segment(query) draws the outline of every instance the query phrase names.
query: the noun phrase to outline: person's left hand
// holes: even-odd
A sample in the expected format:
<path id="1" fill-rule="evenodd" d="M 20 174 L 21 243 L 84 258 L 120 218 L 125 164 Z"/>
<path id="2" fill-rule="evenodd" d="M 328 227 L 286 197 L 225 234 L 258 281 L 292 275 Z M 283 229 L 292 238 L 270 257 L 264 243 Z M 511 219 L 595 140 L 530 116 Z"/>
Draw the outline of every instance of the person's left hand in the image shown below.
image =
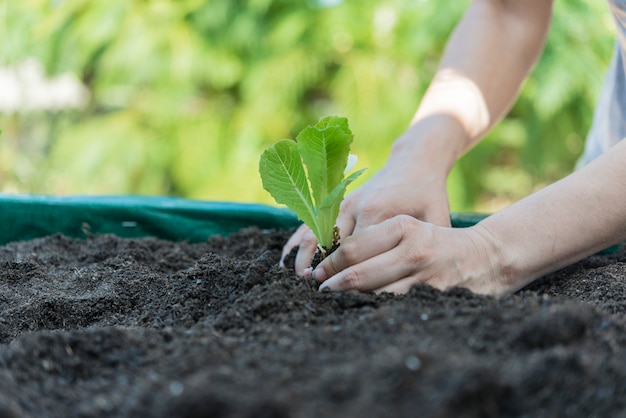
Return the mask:
<path id="1" fill-rule="evenodd" d="M 338 249 L 318 265 L 314 271 L 308 269 L 305 273 L 321 283 L 320 290 L 350 290 L 401 293 L 407 292 L 413 284 L 425 283 L 442 290 L 458 286 L 467 288 L 477 293 L 492 294 L 500 294 L 508 291 L 496 278 L 494 261 L 489 241 L 479 232 L 479 228 L 447 228 L 420 221 L 410 216 L 398 215 L 379 224 L 367 227 L 344 239 Z"/>

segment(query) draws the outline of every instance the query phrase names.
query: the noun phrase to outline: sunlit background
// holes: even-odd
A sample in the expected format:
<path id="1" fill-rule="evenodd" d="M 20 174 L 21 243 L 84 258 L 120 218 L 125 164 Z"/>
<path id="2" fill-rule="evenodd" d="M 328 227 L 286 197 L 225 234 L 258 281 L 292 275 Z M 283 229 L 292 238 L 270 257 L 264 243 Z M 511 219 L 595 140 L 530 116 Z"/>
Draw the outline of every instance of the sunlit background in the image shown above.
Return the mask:
<path id="1" fill-rule="evenodd" d="M 360 157 L 357 168 L 368 167 L 364 180 L 383 165 L 392 142 L 403 132 L 436 69 L 445 41 L 469 2 L 421 0 L 109 0 L 0 0 L 0 130 L 0 193 L 163 195 L 222 201 L 273 203 L 261 186 L 257 161 L 264 147 L 279 139 L 294 136 L 299 130 L 326 115 L 347 116 L 356 137 L 352 150 Z M 613 25 L 605 2 L 572 0 L 557 1 L 547 47 L 509 116 L 483 142 L 460 161 L 448 180 L 453 211 L 492 212 L 569 173 L 579 156 L 614 43 Z"/>

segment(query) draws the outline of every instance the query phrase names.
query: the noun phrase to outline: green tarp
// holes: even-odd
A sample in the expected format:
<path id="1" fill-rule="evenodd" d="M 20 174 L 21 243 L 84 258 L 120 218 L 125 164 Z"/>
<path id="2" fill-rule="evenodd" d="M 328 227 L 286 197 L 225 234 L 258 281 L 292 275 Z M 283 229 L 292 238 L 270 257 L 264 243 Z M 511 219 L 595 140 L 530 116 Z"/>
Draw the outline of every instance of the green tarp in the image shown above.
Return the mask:
<path id="1" fill-rule="evenodd" d="M 90 234 L 112 233 L 122 237 L 152 236 L 175 241 L 186 240 L 192 242 L 202 241 L 215 234 L 225 235 L 253 225 L 263 229 L 288 229 L 300 224 L 295 214 L 287 209 L 258 204 L 204 201 L 167 197 L 131 196 L 69 196 L 65 197 L 41 195 L 0 195 L 0 244 L 58 233 L 73 237 L 84 237 Z M 452 214 L 452 222 L 454 227 L 466 227 L 474 224 L 485 216 L 475 214 Z"/>

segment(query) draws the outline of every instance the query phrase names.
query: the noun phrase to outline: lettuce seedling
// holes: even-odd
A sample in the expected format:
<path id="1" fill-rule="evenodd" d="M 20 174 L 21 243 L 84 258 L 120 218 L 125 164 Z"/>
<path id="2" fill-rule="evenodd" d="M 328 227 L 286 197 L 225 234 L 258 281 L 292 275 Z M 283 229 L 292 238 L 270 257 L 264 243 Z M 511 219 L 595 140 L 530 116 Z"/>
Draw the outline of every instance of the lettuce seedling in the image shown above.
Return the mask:
<path id="1" fill-rule="evenodd" d="M 281 140 L 266 149 L 261 156 L 259 168 L 263 186 L 278 203 L 287 205 L 312 231 L 317 239 L 322 258 L 337 244 L 339 233 L 336 223 L 340 207 L 348 185 L 364 172 L 364 168 L 345 177 L 353 135 L 350 129 L 346 118 L 329 116 L 320 119 L 316 125 L 307 127 L 298 134 L 295 141 L 288 139 Z"/>

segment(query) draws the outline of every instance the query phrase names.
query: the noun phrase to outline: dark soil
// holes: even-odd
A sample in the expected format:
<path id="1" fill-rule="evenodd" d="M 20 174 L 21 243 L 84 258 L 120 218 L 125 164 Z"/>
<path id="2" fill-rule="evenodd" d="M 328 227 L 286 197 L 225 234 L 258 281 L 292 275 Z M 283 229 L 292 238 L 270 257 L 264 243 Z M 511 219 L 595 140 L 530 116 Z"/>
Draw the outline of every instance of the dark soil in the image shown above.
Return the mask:
<path id="1" fill-rule="evenodd" d="M 213 238 L 202 244 L 177 243 L 152 239 L 123 240 L 112 236 L 94 236 L 82 241 L 58 236 L 0 246 L 0 417 L 504 417 L 626 417 L 626 253 L 592 257 L 539 281 L 514 295 L 499 299 L 477 296 L 459 288 L 444 293 L 419 285 L 405 296 L 318 292 L 314 284 L 276 266 L 287 232 L 266 232 L 250 229 L 228 238 Z"/>

